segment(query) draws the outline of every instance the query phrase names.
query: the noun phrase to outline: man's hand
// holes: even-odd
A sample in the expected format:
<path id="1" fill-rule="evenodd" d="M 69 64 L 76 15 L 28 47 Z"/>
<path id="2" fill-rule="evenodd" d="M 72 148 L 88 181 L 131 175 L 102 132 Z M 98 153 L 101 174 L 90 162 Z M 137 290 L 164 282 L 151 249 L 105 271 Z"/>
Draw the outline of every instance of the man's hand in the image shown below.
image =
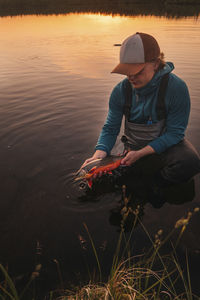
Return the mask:
<path id="1" fill-rule="evenodd" d="M 139 159 L 144 156 L 149 155 L 155 153 L 154 149 L 150 146 L 145 146 L 145 147 L 139 150 L 135 151 L 132 150 L 132 151 L 127 152 L 126 156 L 122 159 L 121 164 L 124 165 L 129 166 L 136 162 Z"/>
<path id="2" fill-rule="evenodd" d="M 87 164 L 90 162 L 94 161 L 93 160 L 105 158 L 107 155 L 108 154 L 104 151 L 100 150 L 96 150 L 96 151 L 93 155 L 93 156 L 85 160 L 85 161 L 81 167 L 81 169 Z"/>
<path id="3" fill-rule="evenodd" d="M 141 157 L 139 151 L 129 151 L 123 159 L 122 158 L 121 164 L 124 165 L 129 166 L 133 164 L 135 162 Z"/>

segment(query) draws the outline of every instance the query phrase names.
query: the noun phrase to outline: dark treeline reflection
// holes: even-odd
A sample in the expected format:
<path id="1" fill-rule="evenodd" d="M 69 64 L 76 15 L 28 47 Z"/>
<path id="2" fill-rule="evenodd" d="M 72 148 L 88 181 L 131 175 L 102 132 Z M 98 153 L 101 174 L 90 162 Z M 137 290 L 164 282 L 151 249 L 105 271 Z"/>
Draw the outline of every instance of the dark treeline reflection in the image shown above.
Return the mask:
<path id="1" fill-rule="evenodd" d="M 115 14 L 131 16 L 138 15 L 150 15 L 172 17 L 176 18 L 179 17 L 193 16 L 198 17 L 200 12 L 200 0 L 151 0 L 150 2 L 146 0 L 141 1 L 137 0 L 85 0 L 38 0 L 0 0 L 0 16 L 9 16 L 28 14 L 50 14 L 90 12 L 90 13 Z"/>

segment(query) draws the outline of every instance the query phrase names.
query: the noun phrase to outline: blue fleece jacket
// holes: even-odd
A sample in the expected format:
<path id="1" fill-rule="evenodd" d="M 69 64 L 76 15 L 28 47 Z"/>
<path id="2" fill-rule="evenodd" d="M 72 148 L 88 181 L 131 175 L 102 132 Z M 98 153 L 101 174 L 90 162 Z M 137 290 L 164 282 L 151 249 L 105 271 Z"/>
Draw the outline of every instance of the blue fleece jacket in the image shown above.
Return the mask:
<path id="1" fill-rule="evenodd" d="M 165 99 L 165 103 L 167 116 L 166 121 L 166 129 L 165 133 L 149 143 L 150 146 L 159 154 L 165 151 L 165 150 L 181 141 L 184 137 L 184 133 L 187 126 L 190 110 L 190 98 L 187 86 L 184 81 L 171 72 L 174 68 L 173 63 L 168 62 L 162 70 L 158 71 L 147 85 L 139 89 L 133 88 L 132 97 L 132 104 L 130 120 L 134 122 L 143 124 L 147 122 L 150 115 L 153 123 L 157 123 L 156 108 L 157 97 L 161 79 L 164 74 L 169 73 L 169 79 Z M 109 109 L 107 118 L 101 132 L 95 149 L 105 151 L 109 154 L 113 147 L 116 141 L 116 139 L 119 133 L 123 116 L 123 110 L 125 102 L 124 79 L 124 80 L 117 84 L 111 94 L 109 102 Z"/>

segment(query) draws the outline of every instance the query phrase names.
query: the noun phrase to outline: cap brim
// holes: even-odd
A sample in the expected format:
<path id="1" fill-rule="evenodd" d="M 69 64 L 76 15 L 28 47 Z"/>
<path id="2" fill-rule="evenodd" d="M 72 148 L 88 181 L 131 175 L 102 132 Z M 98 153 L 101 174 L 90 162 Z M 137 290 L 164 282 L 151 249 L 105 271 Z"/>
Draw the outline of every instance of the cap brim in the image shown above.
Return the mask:
<path id="1" fill-rule="evenodd" d="M 120 63 L 110 72 L 112 73 L 116 73 L 129 76 L 129 75 L 133 75 L 141 71 L 145 64 L 145 63 L 132 64 L 130 63 Z"/>

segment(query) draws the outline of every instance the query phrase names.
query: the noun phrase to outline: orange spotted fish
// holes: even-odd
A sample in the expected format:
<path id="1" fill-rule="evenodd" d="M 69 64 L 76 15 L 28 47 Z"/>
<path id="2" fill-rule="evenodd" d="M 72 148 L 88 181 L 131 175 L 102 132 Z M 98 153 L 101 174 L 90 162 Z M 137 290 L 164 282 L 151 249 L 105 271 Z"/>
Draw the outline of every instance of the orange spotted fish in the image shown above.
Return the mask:
<path id="1" fill-rule="evenodd" d="M 108 174 L 112 174 L 112 171 L 118 168 L 121 164 L 121 160 L 122 160 L 124 156 L 116 156 L 112 155 L 102 159 L 97 159 L 91 162 L 90 162 L 85 166 L 79 170 L 76 174 L 77 178 L 76 176 L 75 181 L 81 180 L 86 181 L 89 187 L 92 188 L 92 184 L 93 182 L 92 180 L 94 175 L 97 176 L 101 173 L 103 174 L 107 173 Z"/>

